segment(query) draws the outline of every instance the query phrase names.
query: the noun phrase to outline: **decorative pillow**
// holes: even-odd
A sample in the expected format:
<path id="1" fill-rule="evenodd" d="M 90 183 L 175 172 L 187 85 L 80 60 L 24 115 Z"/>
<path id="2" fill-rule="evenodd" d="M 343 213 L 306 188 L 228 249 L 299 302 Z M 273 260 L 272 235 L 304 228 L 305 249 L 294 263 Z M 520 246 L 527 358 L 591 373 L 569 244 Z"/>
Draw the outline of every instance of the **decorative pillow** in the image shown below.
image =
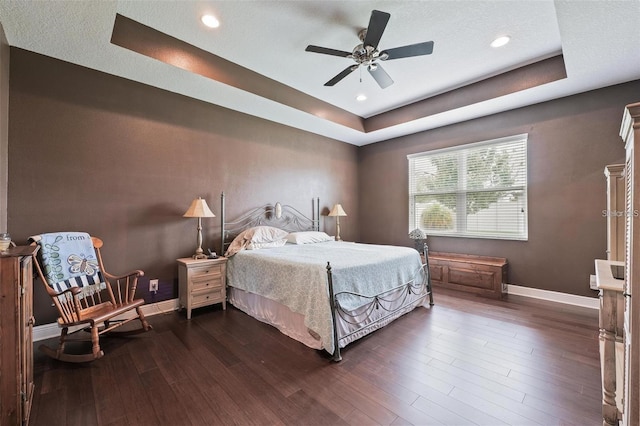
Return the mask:
<path id="1" fill-rule="evenodd" d="M 302 231 L 300 232 L 292 232 L 287 235 L 287 242 L 294 244 L 305 244 L 322 242 L 329 241 L 334 241 L 335 237 L 330 236 L 324 232 L 316 231 Z"/>
<path id="2" fill-rule="evenodd" d="M 257 226 L 245 230 L 235 237 L 225 254 L 226 257 L 230 257 L 239 251 L 246 249 L 250 243 L 255 250 L 256 245 L 277 242 L 283 240 L 282 246 L 286 243 L 285 237 L 289 234 L 285 231 L 271 226 Z"/>

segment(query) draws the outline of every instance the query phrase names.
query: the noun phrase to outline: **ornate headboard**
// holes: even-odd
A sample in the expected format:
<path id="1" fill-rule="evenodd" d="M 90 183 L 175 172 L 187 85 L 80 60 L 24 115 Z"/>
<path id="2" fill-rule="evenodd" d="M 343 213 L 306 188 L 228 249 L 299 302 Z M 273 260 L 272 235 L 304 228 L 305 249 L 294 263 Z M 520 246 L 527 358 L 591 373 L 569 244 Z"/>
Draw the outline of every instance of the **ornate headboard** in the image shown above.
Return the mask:
<path id="1" fill-rule="evenodd" d="M 319 231 L 320 219 L 319 197 L 312 198 L 312 211 L 311 218 L 305 215 L 290 205 L 284 205 L 278 202 L 274 204 L 267 204 L 256 208 L 242 215 L 238 218 L 232 221 L 227 221 L 225 211 L 225 195 L 223 191 L 221 195 L 221 207 L 220 211 L 221 223 L 221 254 L 224 254 L 229 245 L 238 234 L 251 227 L 264 225 L 276 227 L 291 232 L 312 230 Z"/>

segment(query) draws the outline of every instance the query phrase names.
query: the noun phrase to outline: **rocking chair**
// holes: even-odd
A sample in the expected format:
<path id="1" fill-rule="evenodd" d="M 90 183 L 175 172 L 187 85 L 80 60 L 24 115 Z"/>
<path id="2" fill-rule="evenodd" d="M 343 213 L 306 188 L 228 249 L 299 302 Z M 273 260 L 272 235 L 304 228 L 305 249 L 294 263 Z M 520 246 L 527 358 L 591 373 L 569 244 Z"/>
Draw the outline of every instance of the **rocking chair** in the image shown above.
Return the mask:
<path id="1" fill-rule="evenodd" d="M 101 358 L 104 354 L 100 347 L 100 336 L 106 334 L 129 335 L 147 331 L 152 328 L 147 322 L 141 310 L 144 300 L 134 298 L 139 277 L 143 276 L 143 272 L 138 270 L 117 277 L 105 271 L 100 251 L 104 241 L 84 233 L 68 232 L 64 233 L 41 234 L 30 239 L 41 246 L 39 259 L 35 264 L 39 276 L 59 313 L 58 326 L 62 328 L 57 351 L 43 344 L 39 349 L 52 358 L 68 362 L 87 362 Z M 65 352 L 65 344 L 68 336 L 81 331 L 90 331 L 93 352 L 89 354 L 71 354 Z M 142 326 L 134 330 L 113 332 L 116 328 L 135 320 L 139 320 Z"/>

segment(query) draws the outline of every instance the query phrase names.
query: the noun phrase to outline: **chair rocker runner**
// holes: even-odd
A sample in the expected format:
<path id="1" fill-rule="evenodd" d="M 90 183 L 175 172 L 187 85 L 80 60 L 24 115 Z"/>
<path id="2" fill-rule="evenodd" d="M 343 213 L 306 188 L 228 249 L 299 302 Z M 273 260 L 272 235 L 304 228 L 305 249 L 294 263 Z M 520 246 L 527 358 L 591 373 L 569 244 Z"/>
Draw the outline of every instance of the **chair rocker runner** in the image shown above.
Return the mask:
<path id="1" fill-rule="evenodd" d="M 42 344 L 39 349 L 54 359 L 69 362 L 86 362 L 101 358 L 104 354 L 100 347 L 100 335 L 107 334 L 123 336 L 147 331 L 152 328 L 147 322 L 141 310 L 144 300 L 134 298 L 139 277 L 143 276 L 143 272 L 139 270 L 118 276 L 105 272 L 100 251 L 104 241 L 85 233 L 65 232 L 38 235 L 30 238 L 40 246 L 40 256 L 35 265 L 39 276 L 59 313 L 58 326 L 62 329 L 57 350 Z M 89 331 L 91 335 L 92 353 L 86 354 L 71 354 L 65 352 L 65 345 L 68 336 L 79 331 Z M 138 319 L 142 325 L 138 328 L 133 330 L 113 332 L 116 328 Z M 77 330 L 68 332 L 71 327 Z"/>

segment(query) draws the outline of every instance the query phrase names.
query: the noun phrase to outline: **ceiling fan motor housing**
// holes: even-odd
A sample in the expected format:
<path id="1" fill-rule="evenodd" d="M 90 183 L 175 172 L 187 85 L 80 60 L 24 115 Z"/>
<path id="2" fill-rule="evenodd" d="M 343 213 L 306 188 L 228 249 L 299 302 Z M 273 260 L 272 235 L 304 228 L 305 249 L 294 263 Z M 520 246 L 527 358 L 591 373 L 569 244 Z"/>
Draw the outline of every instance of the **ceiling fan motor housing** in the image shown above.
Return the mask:
<path id="1" fill-rule="evenodd" d="M 374 47 L 370 46 L 365 46 L 362 44 L 360 44 L 354 48 L 352 52 L 352 58 L 359 64 L 367 65 L 374 61 L 378 56 L 378 51 Z"/>
<path id="2" fill-rule="evenodd" d="M 382 89 L 392 85 L 393 81 L 380 64 L 375 61 L 379 60 L 383 61 L 393 59 L 431 54 L 433 49 L 433 41 L 426 42 L 389 49 L 380 52 L 377 47 L 390 17 L 389 13 L 373 10 L 370 19 L 368 27 L 359 31 L 358 36 L 361 42 L 351 52 L 312 45 L 307 46 L 306 51 L 353 59 L 356 64 L 349 66 L 325 84 L 325 86 L 333 86 L 362 65 L 364 65 Z"/>

